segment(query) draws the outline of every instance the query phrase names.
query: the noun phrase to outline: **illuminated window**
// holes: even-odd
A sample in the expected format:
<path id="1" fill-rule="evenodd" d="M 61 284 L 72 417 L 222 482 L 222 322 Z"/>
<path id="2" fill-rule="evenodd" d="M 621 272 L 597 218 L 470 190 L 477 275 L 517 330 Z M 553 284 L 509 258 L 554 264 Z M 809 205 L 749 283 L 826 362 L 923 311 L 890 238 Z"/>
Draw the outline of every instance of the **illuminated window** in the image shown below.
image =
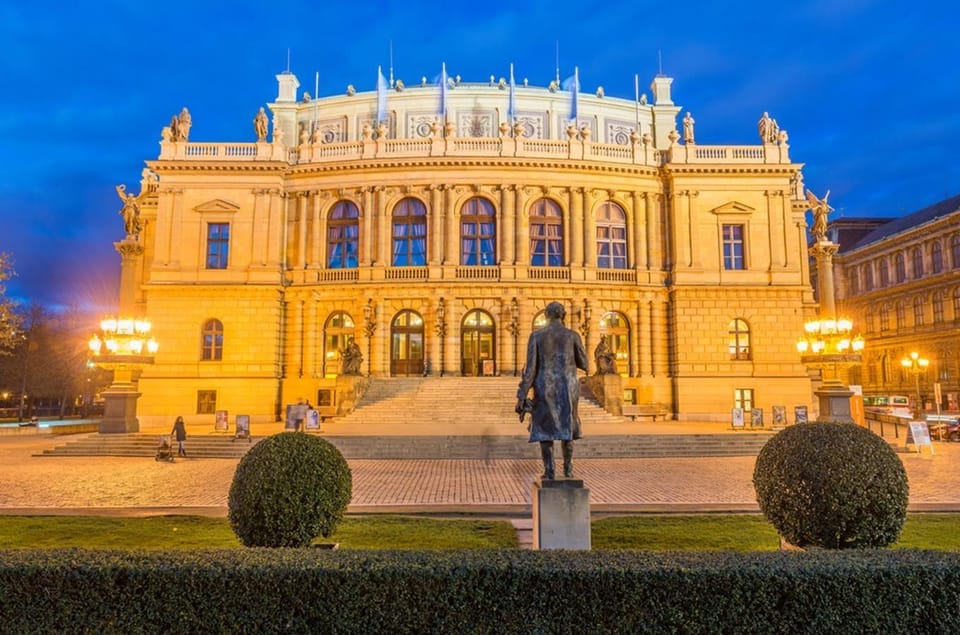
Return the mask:
<path id="1" fill-rule="evenodd" d="M 920 296 L 916 296 L 913 301 L 914 325 L 917 326 L 924 326 L 924 305 L 923 300 Z"/>
<path id="2" fill-rule="evenodd" d="M 934 323 L 942 323 L 944 320 L 944 293 L 938 292 L 933 295 L 932 304 Z"/>
<path id="3" fill-rule="evenodd" d="M 229 223 L 209 223 L 207 227 L 207 248 L 206 269 L 226 269 L 228 263 L 229 241 Z"/>
<path id="4" fill-rule="evenodd" d="M 358 264 L 359 232 L 359 211 L 355 204 L 349 201 L 339 201 L 334 205 L 329 214 L 328 221 L 327 260 L 327 267 L 332 269 L 349 268 L 356 268 Z"/>
<path id="5" fill-rule="evenodd" d="M 393 212 L 393 243 L 392 266 L 424 266 L 426 262 L 426 209 L 422 202 L 414 198 L 405 198 L 396 205 Z"/>
<path id="6" fill-rule="evenodd" d="M 215 414 L 216 410 L 217 392 L 216 390 L 197 390 L 197 414 Z"/>
<path id="7" fill-rule="evenodd" d="M 734 390 L 735 396 L 735 408 L 741 408 L 748 413 L 753 409 L 754 399 L 754 391 L 750 388 L 737 388 Z"/>
<path id="8" fill-rule="evenodd" d="M 724 224 L 722 228 L 723 254 L 723 265 L 725 270 L 745 270 L 744 251 L 744 225 Z"/>
<path id="9" fill-rule="evenodd" d="M 530 210 L 530 248 L 531 266 L 563 266 L 563 228 L 562 213 L 558 204 L 548 199 L 542 198 L 534 202 Z"/>
<path id="10" fill-rule="evenodd" d="M 880 326 L 880 330 L 883 331 L 889 330 L 890 326 L 890 310 L 888 306 L 881 306 L 879 314 Z"/>
<path id="11" fill-rule="evenodd" d="M 627 268 L 626 216 L 622 208 L 614 202 L 606 201 L 599 206 L 596 217 L 597 241 L 597 264 L 598 268 L 615 269 L 623 269 Z"/>
<path id="12" fill-rule="evenodd" d="M 486 198 L 475 197 L 468 200 L 461 210 L 461 265 L 496 265 L 496 231 L 494 207 Z"/>
<path id="13" fill-rule="evenodd" d="M 734 319 L 729 324 L 729 334 L 728 347 L 731 360 L 750 360 L 750 333 L 748 323 L 741 319 Z"/>
<path id="14" fill-rule="evenodd" d="M 202 342 L 201 359 L 204 361 L 218 361 L 222 359 L 223 349 L 223 325 L 218 319 L 210 319 L 204 323 L 202 330 Z"/>
<path id="15" fill-rule="evenodd" d="M 324 342 L 325 346 L 324 357 L 324 376 L 335 376 L 341 372 L 340 365 L 341 354 L 355 338 L 355 325 L 351 316 L 344 312 L 334 312 L 329 316 L 324 325 Z"/>

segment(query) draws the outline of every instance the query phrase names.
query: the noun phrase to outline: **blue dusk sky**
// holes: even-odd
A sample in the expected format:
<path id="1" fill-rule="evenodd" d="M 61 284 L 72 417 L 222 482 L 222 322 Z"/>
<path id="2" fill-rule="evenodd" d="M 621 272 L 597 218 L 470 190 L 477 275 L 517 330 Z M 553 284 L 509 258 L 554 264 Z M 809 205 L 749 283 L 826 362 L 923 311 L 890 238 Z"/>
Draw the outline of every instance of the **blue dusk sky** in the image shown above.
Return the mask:
<path id="1" fill-rule="evenodd" d="M 889 2 L 866 0 L 816 0 L 808 2 L 650 2 L 630 0 L 591 3 L 535 0 L 519 3 L 395 2 L 249 2 L 245 0 L 159 3 L 140 0 L 87 1 L 33 0 L 0 4 L 0 168 L 0 250 L 13 255 L 17 277 L 8 284 L 7 295 L 50 306 L 115 306 L 120 261 L 111 244 L 123 234 L 115 184 L 137 193 L 144 161 L 157 158 L 161 128 L 186 105 L 193 117 L 190 141 L 252 141 L 252 115 L 277 96 L 276 74 L 289 67 L 312 94 L 317 71 L 321 96 L 343 93 L 349 83 L 360 91 L 375 90 L 376 65 L 389 66 L 392 40 L 394 74 L 410 86 L 438 74 L 444 61 L 450 74 L 472 83 L 506 75 L 514 62 L 517 80 L 544 87 L 554 77 L 557 48 L 562 79 L 578 66 L 583 93 L 603 86 L 607 95 L 633 99 L 635 73 L 645 93 L 661 62 L 663 73 L 674 78 L 673 101 L 695 117 L 698 144 L 758 144 L 756 122 L 765 110 L 790 134 L 791 158 L 804 164 L 805 184 L 820 195 L 830 189 L 830 203 L 844 216 L 894 216 L 916 211 L 960 191 L 960 38 L 960 7 L 953 1 Z"/>

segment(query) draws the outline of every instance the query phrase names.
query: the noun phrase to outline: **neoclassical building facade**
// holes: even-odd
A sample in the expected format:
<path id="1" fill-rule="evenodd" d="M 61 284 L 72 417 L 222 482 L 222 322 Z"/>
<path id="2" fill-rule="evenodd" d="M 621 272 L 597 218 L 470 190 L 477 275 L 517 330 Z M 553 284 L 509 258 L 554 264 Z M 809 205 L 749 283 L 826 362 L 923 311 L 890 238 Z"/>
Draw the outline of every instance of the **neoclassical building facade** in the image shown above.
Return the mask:
<path id="1" fill-rule="evenodd" d="M 352 342 L 364 355 L 359 371 L 375 380 L 399 376 L 515 376 L 523 366 L 528 335 L 541 323 L 544 306 L 555 299 L 567 306 L 567 325 L 580 331 L 590 353 L 605 336 L 615 352 L 626 401 L 661 409 L 681 420 L 729 420 L 732 408 L 811 405 L 811 381 L 796 352 L 795 339 L 816 309 L 810 282 L 801 165 L 790 160 L 786 132 L 766 129 L 753 145 L 701 145 L 695 141 L 692 118 L 678 131 L 679 107 L 672 102 L 670 77 L 654 78 L 651 103 L 594 95 L 579 97 L 577 120 L 570 119 L 570 92 L 496 82 L 402 87 L 309 100 L 299 96 L 296 76 L 282 73 L 268 139 L 264 114 L 255 119 L 255 141 L 197 142 L 189 139 L 189 124 L 164 129 L 159 158 L 147 162 L 141 191 L 135 305 L 152 320 L 161 349 L 140 379 L 139 418 L 165 420 L 182 413 L 199 422 L 219 410 L 250 415 L 253 421 L 273 420 L 298 396 L 335 411 L 344 352 Z"/>
<path id="2" fill-rule="evenodd" d="M 901 360 L 915 352 L 930 360 L 930 366 L 919 378 L 921 396 L 928 409 L 935 409 L 933 383 L 940 383 L 940 406 L 942 410 L 960 410 L 960 243 L 960 196 L 954 196 L 911 214 L 879 224 L 873 219 L 864 222 L 873 229 L 844 246 L 842 228 L 852 224 L 850 219 L 834 223 L 840 233 L 841 250 L 835 260 L 835 275 L 839 278 L 838 294 L 846 311 L 862 328 L 867 342 L 861 372 L 850 381 L 862 384 L 864 394 L 899 394 L 915 398 L 917 379 L 901 365 Z"/>

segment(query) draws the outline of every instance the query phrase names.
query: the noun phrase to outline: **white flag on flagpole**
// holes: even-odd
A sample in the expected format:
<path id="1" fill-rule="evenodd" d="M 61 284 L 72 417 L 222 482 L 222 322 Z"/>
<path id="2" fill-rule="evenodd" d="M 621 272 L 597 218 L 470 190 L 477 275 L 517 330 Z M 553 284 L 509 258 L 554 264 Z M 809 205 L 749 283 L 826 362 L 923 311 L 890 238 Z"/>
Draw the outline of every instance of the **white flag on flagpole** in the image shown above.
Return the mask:
<path id="1" fill-rule="evenodd" d="M 442 71 L 440 77 L 440 96 L 439 113 L 441 118 L 445 123 L 447 114 L 447 87 L 448 79 L 444 61 L 442 64 Z"/>
<path id="2" fill-rule="evenodd" d="M 516 115 L 516 102 L 515 89 L 514 70 L 514 66 L 511 62 L 510 67 L 510 74 L 509 95 L 508 110 L 507 114 L 510 121 L 511 127 L 515 123 Z"/>
<path id="3" fill-rule="evenodd" d="M 387 116 L 386 107 L 388 87 L 387 80 L 383 74 L 381 66 L 378 65 L 377 92 L 377 123 L 379 124 L 384 122 Z"/>

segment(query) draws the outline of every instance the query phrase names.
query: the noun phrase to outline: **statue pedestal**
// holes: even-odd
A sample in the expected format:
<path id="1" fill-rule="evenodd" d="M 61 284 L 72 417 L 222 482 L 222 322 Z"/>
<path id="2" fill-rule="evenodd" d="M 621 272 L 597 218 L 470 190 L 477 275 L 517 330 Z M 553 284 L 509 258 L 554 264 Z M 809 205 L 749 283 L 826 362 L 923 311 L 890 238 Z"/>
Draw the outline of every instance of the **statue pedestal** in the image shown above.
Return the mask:
<path id="1" fill-rule="evenodd" d="M 336 380 L 336 414 L 341 416 L 348 414 L 353 411 L 357 403 L 363 395 L 368 387 L 370 382 L 369 378 L 356 375 L 339 375 Z"/>
<path id="2" fill-rule="evenodd" d="M 532 485 L 533 536 L 533 549 L 537 550 L 546 549 L 591 550 L 589 490 L 583 487 L 583 481 L 579 479 L 536 480 Z"/>
<path id="3" fill-rule="evenodd" d="M 623 388 L 621 375 L 616 374 L 600 374 L 587 377 L 585 381 L 587 387 L 593 394 L 595 398 L 605 411 L 616 416 L 622 416 L 623 394 Z"/>

